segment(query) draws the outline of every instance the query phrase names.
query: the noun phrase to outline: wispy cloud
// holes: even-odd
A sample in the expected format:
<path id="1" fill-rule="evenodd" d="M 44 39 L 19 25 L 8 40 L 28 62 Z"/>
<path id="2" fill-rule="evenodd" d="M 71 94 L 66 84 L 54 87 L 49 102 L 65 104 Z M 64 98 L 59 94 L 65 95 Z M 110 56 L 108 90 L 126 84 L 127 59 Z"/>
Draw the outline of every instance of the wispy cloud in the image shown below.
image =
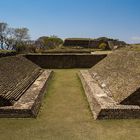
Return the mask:
<path id="1" fill-rule="evenodd" d="M 131 38 L 131 40 L 136 41 L 140 41 L 140 36 L 135 36 Z"/>

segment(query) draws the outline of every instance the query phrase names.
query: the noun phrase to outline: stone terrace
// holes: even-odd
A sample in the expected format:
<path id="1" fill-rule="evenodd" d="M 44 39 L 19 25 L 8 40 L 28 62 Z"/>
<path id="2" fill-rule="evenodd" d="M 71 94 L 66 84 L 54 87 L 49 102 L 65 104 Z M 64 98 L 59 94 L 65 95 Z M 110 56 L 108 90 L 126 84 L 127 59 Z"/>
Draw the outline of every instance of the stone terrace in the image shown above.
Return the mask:
<path id="1" fill-rule="evenodd" d="M 18 100 L 22 95 L 24 92 L 37 77 L 41 74 L 40 70 L 41 70 L 39 67 L 28 60 L 20 56 L 11 56 L 13 57 L 9 57 L 1 58 L 0 61 L 0 97 L 1 97 L 0 99 L 2 99 L 10 103 L 11 103 Z"/>
<path id="2" fill-rule="evenodd" d="M 120 118 L 140 118 L 140 52 L 134 51 L 118 50 L 120 51 L 115 51 L 114 53 L 110 54 L 103 60 L 89 70 L 82 71 L 81 70 L 80 75 L 89 103 L 95 119 L 99 119 Z"/>
<path id="3" fill-rule="evenodd" d="M 44 90 L 47 80 L 48 80 L 51 73 L 51 71 L 44 70 L 24 57 L 19 55 L 20 56 L 12 56 L 1 58 L 0 59 L 0 106 L 0 117 L 9 115 L 10 117 L 13 112 L 13 116 L 15 113 L 17 118 L 19 116 L 16 114 L 20 114 L 21 111 L 23 115 L 24 114 L 25 108 L 31 112 L 33 108 L 34 104 L 36 109 L 38 110 L 35 112 L 38 112 L 39 106 L 37 103 L 36 105 L 36 101 L 40 103 L 41 102 L 37 99 L 41 96 L 42 96 L 43 88 Z M 18 109 L 20 108 L 20 111 L 15 111 L 17 108 L 16 104 L 18 104 Z M 32 104 L 29 105 L 28 103 L 29 98 L 32 103 Z M 21 100 L 25 101 L 26 100 L 27 102 L 22 102 L 21 106 L 20 104 Z M 24 99 L 25 95 L 28 95 L 28 98 Z M 30 112 L 30 115 L 24 115 L 26 116 L 30 116 L 31 114 Z M 34 83 L 40 83 L 39 85 Z M 42 76 L 44 75 L 45 77 L 43 78 Z M 39 82 L 37 81 L 39 77 Z M 26 93 L 30 91 L 30 93 Z M 35 85 L 35 86 L 32 85 L 36 84 Z M 10 111 L 7 110 L 11 109 L 10 110 Z M 33 91 L 33 95 L 32 93 Z M 22 107 L 23 105 L 23 109 Z"/>

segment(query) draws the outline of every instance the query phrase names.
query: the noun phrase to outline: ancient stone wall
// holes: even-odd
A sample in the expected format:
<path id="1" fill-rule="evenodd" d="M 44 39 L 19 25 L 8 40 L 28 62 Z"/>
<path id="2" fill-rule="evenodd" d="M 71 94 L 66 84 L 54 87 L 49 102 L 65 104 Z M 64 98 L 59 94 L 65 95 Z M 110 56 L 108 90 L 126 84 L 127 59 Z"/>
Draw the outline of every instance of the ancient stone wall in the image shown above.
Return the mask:
<path id="1" fill-rule="evenodd" d="M 47 86 L 50 79 L 53 73 L 52 71 L 46 70 L 35 80 L 35 81 L 27 90 L 15 104 L 11 106 L 8 106 L 0 107 L 0 118 L 33 118 L 37 117 L 39 111 L 44 95 L 46 92 Z"/>
<path id="2" fill-rule="evenodd" d="M 107 56 L 106 54 L 98 54 L 100 55 L 93 54 L 95 55 L 87 54 L 50 54 L 46 55 L 26 55 L 25 57 L 33 62 L 39 66 L 43 68 L 48 68 L 50 69 L 55 68 L 59 68 L 57 69 L 62 68 L 90 68 L 94 65 L 96 64 Z"/>
<path id="3" fill-rule="evenodd" d="M 108 55 L 108 57 L 96 65 L 96 66 L 89 70 L 91 74 L 98 82 L 98 83 L 109 91 L 114 99 L 116 101 L 120 103 L 125 99 L 131 95 L 132 93 L 138 94 L 137 90 L 139 90 L 140 86 L 140 52 L 138 51 L 133 51 L 119 50 L 121 51 L 116 51 L 113 53 Z"/>
<path id="4" fill-rule="evenodd" d="M 97 80 L 93 78 L 90 74 L 88 70 L 81 70 L 79 73 L 80 78 L 83 85 L 84 90 L 87 97 L 88 102 L 90 106 L 91 111 L 93 115 L 94 119 L 129 119 L 140 118 L 140 106 L 136 105 L 127 104 L 125 105 L 120 104 L 114 100 L 111 96 L 108 95 L 106 89 L 100 86 L 100 85 Z"/>
<path id="5" fill-rule="evenodd" d="M 88 48 L 92 48 L 99 49 L 99 45 L 102 43 L 106 43 L 108 45 L 108 44 L 107 41 L 100 40 L 86 39 L 80 39 L 82 40 L 78 39 L 80 40 L 76 39 L 66 39 L 64 42 L 64 46 L 69 47 L 80 46 L 81 47 Z M 107 47 L 110 48 L 108 46 Z"/>
<path id="6" fill-rule="evenodd" d="M 2 57 L 11 56 L 15 56 L 17 53 L 13 51 L 14 52 L 0 52 L 0 59 Z"/>
<path id="7" fill-rule="evenodd" d="M 6 57 L 0 58 L 0 104 L 1 106 L 6 105 L 10 105 L 12 104 L 19 99 L 26 90 L 34 81 L 41 73 L 41 68 L 40 68 L 35 64 L 30 61 L 24 57 L 20 56 L 9 56 L 11 57 Z"/>
<path id="8" fill-rule="evenodd" d="M 136 118 L 140 118 L 140 52 L 138 51 L 134 51 L 123 49 L 124 50 L 120 50 L 113 52 L 115 53 L 110 54 L 96 65 L 91 68 L 90 70 L 86 70 L 80 71 L 80 77 L 87 96 L 88 101 L 90 105 L 91 110 L 95 119 L 115 119 Z"/>
<path id="9" fill-rule="evenodd" d="M 12 118 L 19 118 L 36 117 L 39 111 L 43 97 L 46 92 L 46 88 L 48 84 L 48 82 L 52 75 L 52 71 L 46 70 L 41 69 L 40 67 L 33 63 L 32 62 L 21 55 L 17 55 L 19 56 L 12 56 L 0 58 L 0 119 L 1 117 Z"/>

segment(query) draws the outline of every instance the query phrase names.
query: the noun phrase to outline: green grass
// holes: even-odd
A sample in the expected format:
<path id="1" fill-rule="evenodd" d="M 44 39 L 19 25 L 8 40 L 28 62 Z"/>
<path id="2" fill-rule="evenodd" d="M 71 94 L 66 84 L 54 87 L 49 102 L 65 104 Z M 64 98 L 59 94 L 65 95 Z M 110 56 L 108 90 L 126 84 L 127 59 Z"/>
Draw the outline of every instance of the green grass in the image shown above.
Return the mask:
<path id="1" fill-rule="evenodd" d="M 16 52 L 13 50 L 6 50 L 0 49 L 0 53 L 7 53 Z"/>
<path id="2" fill-rule="evenodd" d="M 77 76 L 78 69 L 74 69 L 72 70 L 55 70 L 54 76 L 50 82 L 46 96 L 45 96 L 41 110 L 37 119 L 0 119 L 0 140 L 140 140 L 140 120 L 113 120 L 97 121 L 93 120 L 83 89 L 79 79 Z"/>

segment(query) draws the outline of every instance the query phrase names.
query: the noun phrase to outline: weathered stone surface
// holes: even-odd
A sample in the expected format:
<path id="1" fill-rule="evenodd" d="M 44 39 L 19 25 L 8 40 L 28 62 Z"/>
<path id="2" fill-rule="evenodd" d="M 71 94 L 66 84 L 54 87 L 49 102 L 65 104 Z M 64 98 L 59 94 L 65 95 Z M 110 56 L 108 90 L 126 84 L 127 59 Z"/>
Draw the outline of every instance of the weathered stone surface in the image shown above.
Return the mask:
<path id="1" fill-rule="evenodd" d="M 119 51 L 115 51 L 114 53 L 108 55 L 105 59 L 100 62 L 95 66 L 91 69 L 89 70 L 91 75 L 92 75 L 93 79 L 97 81 L 99 85 L 100 86 L 105 89 L 108 95 L 109 96 L 113 98 L 116 102 L 124 104 L 139 105 L 140 107 L 140 52 L 136 51 L 130 51 L 123 50 Z"/>
<path id="2" fill-rule="evenodd" d="M 32 117 L 36 117 L 39 111 L 40 106 L 45 93 L 45 90 L 52 75 L 53 74 L 52 71 L 46 70 L 35 80 L 35 81 L 19 100 L 12 106 L 0 107 L 0 117 L 15 118 L 23 118 Z"/>
<path id="3" fill-rule="evenodd" d="M 88 101 L 90 105 L 90 107 L 95 119 L 111 119 L 140 118 L 140 52 L 136 51 L 126 50 L 120 50 L 118 51 L 114 51 L 116 52 L 110 54 L 103 60 L 89 70 L 81 71 L 80 72 L 80 77 L 87 96 Z"/>
<path id="4" fill-rule="evenodd" d="M 10 105 L 12 104 L 20 98 L 28 88 L 36 79 L 42 72 L 41 68 L 35 64 L 25 58 L 21 56 L 12 56 L 8 57 L 0 58 L 0 106 Z"/>
<path id="5" fill-rule="evenodd" d="M 103 53 L 105 54 L 92 54 L 94 55 L 90 54 L 67 54 L 64 53 L 60 54 L 51 54 L 35 55 L 26 55 L 26 58 L 30 60 L 34 63 L 38 65 L 43 68 L 47 69 L 66 68 L 90 68 L 94 65 L 96 64 L 107 56 L 107 54 Z"/>
<path id="6" fill-rule="evenodd" d="M 94 117 L 94 119 L 125 119 L 140 118 L 140 106 L 128 105 L 121 105 L 116 102 L 112 97 L 108 95 L 107 91 L 98 84 L 98 81 L 97 81 L 92 77 L 88 71 L 89 70 L 81 70 L 79 74 L 81 80 L 85 91 L 85 93 L 87 97 L 91 110 Z"/>

